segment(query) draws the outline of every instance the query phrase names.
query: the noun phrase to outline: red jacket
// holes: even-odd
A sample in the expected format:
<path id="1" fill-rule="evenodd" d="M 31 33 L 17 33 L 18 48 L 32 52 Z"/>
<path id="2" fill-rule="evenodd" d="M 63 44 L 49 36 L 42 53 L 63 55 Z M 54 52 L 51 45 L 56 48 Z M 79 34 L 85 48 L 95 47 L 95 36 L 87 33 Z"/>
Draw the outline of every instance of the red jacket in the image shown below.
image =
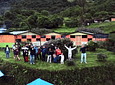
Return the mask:
<path id="1" fill-rule="evenodd" d="M 60 49 L 56 49 L 56 53 L 57 55 L 61 55 L 61 50 Z"/>

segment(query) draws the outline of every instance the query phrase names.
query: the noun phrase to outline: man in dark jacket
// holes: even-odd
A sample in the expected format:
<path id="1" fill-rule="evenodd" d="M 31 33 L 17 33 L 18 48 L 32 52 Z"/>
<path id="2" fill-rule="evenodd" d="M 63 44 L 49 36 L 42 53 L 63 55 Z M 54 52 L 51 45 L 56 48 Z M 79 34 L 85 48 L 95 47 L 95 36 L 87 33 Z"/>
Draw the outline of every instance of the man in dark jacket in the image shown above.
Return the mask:
<path id="1" fill-rule="evenodd" d="M 81 57 L 81 63 L 83 63 L 83 56 L 85 58 L 85 62 L 87 65 L 86 58 L 86 48 L 88 48 L 88 46 L 84 47 L 84 45 L 81 46 L 83 47 L 79 50 L 82 52 Z M 87 43 L 87 45 L 88 45 L 88 44 Z"/>
<path id="2" fill-rule="evenodd" d="M 33 60 L 33 64 L 35 64 L 34 60 L 35 56 L 34 58 L 35 52 L 35 50 L 33 46 L 31 46 L 30 51 L 30 64 L 32 64 L 32 58 Z"/>
<path id="3" fill-rule="evenodd" d="M 42 48 L 41 46 L 42 52 L 42 61 L 45 61 L 45 57 L 46 59 L 45 55 L 47 54 L 47 49 L 44 45 Z"/>
<path id="4" fill-rule="evenodd" d="M 5 50 L 6 55 L 6 59 L 8 54 L 8 59 L 9 57 L 10 49 L 7 44 Z"/>
<path id="5" fill-rule="evenodd" d="M 48 53 L 47 62 L 47 64 L 50 60 L 50 64 L 51 63 L 53 52 L 51 48 L 49 48 L 48 51 L 47 55 Z"/>

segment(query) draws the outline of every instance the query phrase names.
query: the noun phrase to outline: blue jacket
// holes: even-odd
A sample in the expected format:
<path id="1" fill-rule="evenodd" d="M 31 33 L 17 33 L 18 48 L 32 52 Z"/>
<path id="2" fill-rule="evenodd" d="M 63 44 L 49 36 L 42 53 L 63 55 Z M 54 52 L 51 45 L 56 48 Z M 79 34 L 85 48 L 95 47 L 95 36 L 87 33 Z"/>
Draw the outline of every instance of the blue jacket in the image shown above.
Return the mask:
<path id="1" fill-rule="evenodd" d="M 47 48 L 43 48 L 42 51 L 42 55 L 48 54 L 47 53 Z"/>
<path id="2" fill-rule="evenodd" d="M 38 53 L 38 47 L 34 47 L 35 51 L 35 53 Z"/>

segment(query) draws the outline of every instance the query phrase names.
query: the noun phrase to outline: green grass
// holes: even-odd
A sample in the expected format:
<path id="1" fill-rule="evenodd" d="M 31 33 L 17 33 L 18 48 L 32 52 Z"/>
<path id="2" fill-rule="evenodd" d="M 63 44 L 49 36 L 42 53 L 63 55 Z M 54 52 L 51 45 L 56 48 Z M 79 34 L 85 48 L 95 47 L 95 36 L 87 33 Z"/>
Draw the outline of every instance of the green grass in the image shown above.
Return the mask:
<path id="1" fill-rule="evenodd" d="M 71 28 L 63 26 L 64 27 L 52 29 L 54 31 L 60 33 L 69 33 L 76 32 L 74 31 L 78 28 Z"/>
<path id="2" fill-rule="evenodd" d="M 115 22 L 114 21 L 112 22 L 108 22 L 98 23 L 94 23 L 89 26 L 86 27 L 90 28 L 101 28 L 104 32 L 109 33 L 113 31 L 115 31 Z"/>
<path id="3" fill-rule="evenodd" d="M 113 31 L 115 31 L 115 22 L 114 21 L 112 22 L 106 22 L 98 23 L 94 23 L 89 26 L 85 26 L 85 27 L 90 28 L 101 28 L 105 33 L 109 33 Z M 76 29 L 80 27 L 71 28 L 67 27 L 64 25 L 62 27 L 53 29 L 52 30 L 56 32 L 63 33 L 68 33 L 75 32 Z M 69 18 L 65 18 L 65 20 L 67 19 Z"/>
<path id="4" fill-rule="evenodd" d="M 44 62 L 40 60 L 36 60 L 35 62 L 37 63 L 35 65 L 31 65 L 30 62 L 30 61 L 26 63 L 25 64 L 22 56 L 20 56 L 20 57 L 22 61 L 15 61 L 12 51 L 10 54 L 10 58 L 6 59 L 5 57 L 5 53 L 2 51 L 0 51 L 0 58 L 7 62 L 16 63 L 17 63 L 24 66 L 36 69 L 46 69 L 51 71 L 54 70 L 60 70 L 64 69 L 68 70 L 69 69 L 73 69 L 77 67 L 77 68 L 81 69 L 85 67 L 91 67 L 105 65 L 112 62 L 115 62 L 115 60 L 114 53 L 112 52 L 106 51 L 106 49 L 97 49 L 97 51 L 95 52 L 91 52 L 87 51 L 87 64 L 83 63 L 81 65 L 81 53 L 79 53 L 74 57 L 75 59 L 76 65 L 74 66 L 69 66 L 69 68 L 66 64 L 66 63 L 63 65 L 59 63 L 54 64 L 56 63 L 50 63 Z M 95 55 L 99 53 L 102 52 L 108 55 L 108 58 L 106 62 L 101 62 L 97 61 L 97 55 Z"/>
<path id="5" fill-rule="evenodd" d="M 7 44 L 9 47 L 13 47 L 12 46 L 13 43 L 0 43 L 0 47 L 6 47 Z"/>

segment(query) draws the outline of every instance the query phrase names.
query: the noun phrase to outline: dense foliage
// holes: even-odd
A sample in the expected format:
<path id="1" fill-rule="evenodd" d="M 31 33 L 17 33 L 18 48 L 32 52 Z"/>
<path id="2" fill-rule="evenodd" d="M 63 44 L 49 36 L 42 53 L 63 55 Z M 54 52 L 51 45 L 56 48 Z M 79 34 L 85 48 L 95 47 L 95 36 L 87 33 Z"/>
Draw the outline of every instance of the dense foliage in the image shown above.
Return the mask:
<path id="1" fill-rule="evenodd" d="M 100 61 L 104 61 L 108 58 L 106 54 L 102 53 L 98 53 L 100 54 L 97 54 L 97 59 Z"/>
<path id="2" fill-rule="evenodd" d="M 52 45 L 50 44 L 54 44 L 54 46 L 59 47 L 64 55 L 65 57 L 65 61 L 68 57 L 68 50 L 63 46 L 65 45 L 69 47 L 69 46 L 73 47 L 73 42 L 68 38 L 65 38 L 61 39 L 51 40 L 45 43 L 44 45 L 48 48 Z M 77 52 L 77 49 L 76 49 L 72 51 L 73 53 L 74 56 Z"/>
<path id="3" fill-rule="evenodd" d="M 92 33 L 103 33 L 103 31 L 99 28 L 93 28 L 89 29 L 91 28 L 80 27 L 82 28 L 78 28 L 77 27 L 76 32 L 84 31 Z"/>
<path id="4" fill-rule="evenodd" d="M 88 43 L 88 47 L 87 50 L 90 51 L 96 51 L 97 45 L 97 43 L 93 41 L 89 41 Z"/>
<path id="5" fill-rule="evenodd" d="M 69 70 L 53 71 L 43 70 L 28 68 L 21 65 L 20 65 L 13 63 L 4 63 L 4 64 L 0 66 L 0 70 L 6 75 L 12 75 L 10 76 L 1 77 L 0 80 L 0 84 L 3 85 L 24 85 L 29 83 L 33 81 L 38 78 L 40 78 L 44 80 L 54 84 L 57 85 L 85 85 L 83 84 L 88 85 L 114 85 L 115 83 L 115 64 L 112 64 L 112 63 L 105 66 L 101 66 L 93 67 L 88 68 L 86 67 L 82 69 L 77 69 L 79 68 Z M 11 76 L 15 75 L 14 76 L 14 77 Z"/>

